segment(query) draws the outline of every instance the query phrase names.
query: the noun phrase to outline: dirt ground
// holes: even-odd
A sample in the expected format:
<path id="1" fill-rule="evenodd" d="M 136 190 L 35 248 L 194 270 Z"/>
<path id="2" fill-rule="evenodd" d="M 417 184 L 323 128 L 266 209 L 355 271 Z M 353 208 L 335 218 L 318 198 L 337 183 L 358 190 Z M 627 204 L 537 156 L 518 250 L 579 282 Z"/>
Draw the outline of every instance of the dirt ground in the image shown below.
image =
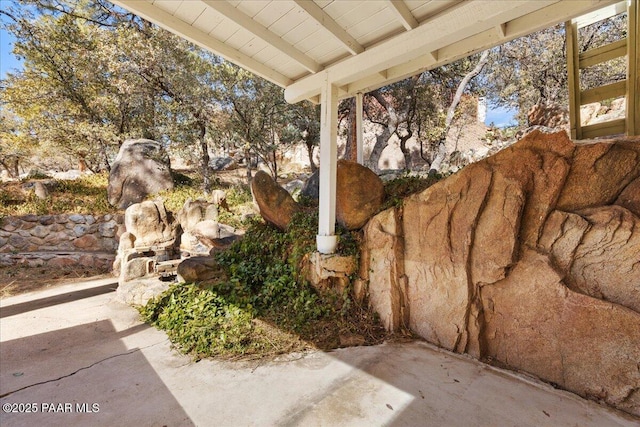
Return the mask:
<path id="1" fill-rule="evenodd" d="M 16 266 L 9 267 L 0 267 L 0 299 L 6 297 L 25 293 L 41 289 L 45 289 L 84 280 L 88 278 L 105 278 L 113 276 L 110 272 L 95 268 L 85 267 L 80 267 L 60 269 L 54 269 L 44 266 L 38 267 Z"/>

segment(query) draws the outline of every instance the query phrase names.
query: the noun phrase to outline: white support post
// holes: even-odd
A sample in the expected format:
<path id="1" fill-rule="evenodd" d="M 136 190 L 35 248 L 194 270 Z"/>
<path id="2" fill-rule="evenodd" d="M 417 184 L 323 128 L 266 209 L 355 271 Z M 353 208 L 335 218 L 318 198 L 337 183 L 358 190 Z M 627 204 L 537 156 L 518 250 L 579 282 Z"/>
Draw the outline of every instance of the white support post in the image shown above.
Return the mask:
<path id="1" fill-rule="evenodd" d="M 356 124 L 357 146 L 357 163 L 364 165 L 363 144 L 363 128 L 362 124 L 363 116 L 363 93 L 359 91 L 356 95 Z"/>
<path id="2" fill-rule="evenodd" d="M 320 153 L 319 188 L 319 220 L 317 240 L 317 251 L 323 254 L 330 254 L 335 252 L 337 245 L 337 237 L 335 233 L 336 203 L 336 181 L 337 159 L 337 121 L 338 99 L 338 88 L 327 78 L 329 74 L 325 73 L 325 81 L 320 94 L 321 112 Z"/>

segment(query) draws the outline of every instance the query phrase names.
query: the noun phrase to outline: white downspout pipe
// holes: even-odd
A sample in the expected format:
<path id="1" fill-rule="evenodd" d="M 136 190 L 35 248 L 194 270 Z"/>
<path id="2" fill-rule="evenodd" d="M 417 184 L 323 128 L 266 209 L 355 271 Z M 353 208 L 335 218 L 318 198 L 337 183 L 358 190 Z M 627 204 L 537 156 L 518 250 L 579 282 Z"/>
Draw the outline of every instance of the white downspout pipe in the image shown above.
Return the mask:
<path id="1" fill-rule="evenodd" d="M 328 78 L 328 74 L 325 74 L 325 80 L 320 94 L 321 112 L 320 153 L 319 184 L 319 215 L 318 234 L 316 239 L 318 252 L 325 254 L 330 254 L 335 252 L 337 245 L 337 237 L 335 233 L 336 203 L 336 181 L 337 159 L 337 126 L 338 92 L 337 86 L 333 85 Z"/>

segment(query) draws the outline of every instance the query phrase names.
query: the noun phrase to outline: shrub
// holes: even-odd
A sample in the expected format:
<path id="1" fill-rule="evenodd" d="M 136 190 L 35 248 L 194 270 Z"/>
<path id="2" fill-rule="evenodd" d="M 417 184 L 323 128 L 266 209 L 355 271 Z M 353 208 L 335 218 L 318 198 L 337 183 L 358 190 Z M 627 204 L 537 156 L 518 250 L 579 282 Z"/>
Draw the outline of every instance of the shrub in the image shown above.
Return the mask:
<path id="1" fill-rule="evenodd" d="M 198 357 L 204 355 L 223 355 L 229 353 L 243 353 L 249 350 L 252 333 L 254 329 L 250 309 L 240 307 L 226 301 L 210 289 L 201 289 L 195 286 L 178 284 L 173 286 L 158 299 L 140 309 L 143 318 L 147 321 L 166 331 L 172 342 L 176 343 L 183 352 L 192 354 Z"/>
<path id="2" fill-rule="evenodd" d="M 424 177 L 405 175 L 389 181 L 385 183 L 385 201 L 382 210 L 384 210 L 402 203 L 403 199 L 411 195 L 423 191 L 443 178 L 440 176 Z"/>
<path id="3" fill-rule="evenodd" d="M 317 228 L 317 218 L 315 211 L 296 214 L 287 232 L 282 232 L 262 222 L 254 221 L 243 238 L 226 251 L 218 254 L 216 258 L 227 274 L 228 280 L 211 288 L 201 290 L 195 285 L 177 285 L 159 297 L 150 301 L 142 310 L 144 318 L 160 328 L 166 330 L 180 349 L 197 357 L 225 355 L 272 354 L 299 348 L 301 338 L 320 348 L 334 348 L 340 343 L 338 337 L 341 332 L 365 332 L 367 343 L 379 342 L 384 334 L 370 313 L 351 300 L 349 288 L 344 294 L 318 293 L 300 274 L 301 262 L 305 255 L 315 249 L 315 236 Z M 356 253 L 359 235 L 341 230 L 341 249 Z"/>

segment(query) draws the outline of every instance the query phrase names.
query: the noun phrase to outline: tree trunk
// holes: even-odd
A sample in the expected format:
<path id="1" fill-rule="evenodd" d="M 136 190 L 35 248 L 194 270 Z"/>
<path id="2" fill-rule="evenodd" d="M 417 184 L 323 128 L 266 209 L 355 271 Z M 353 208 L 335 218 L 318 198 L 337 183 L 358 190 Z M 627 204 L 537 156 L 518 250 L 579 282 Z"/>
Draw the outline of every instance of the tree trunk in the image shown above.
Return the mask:
<path id="1" fill-rule="evenodd" d="M 275 181 L 277 181 L 278 177 L 278 168 L 277 153 L 275 149 L 273 152 L 272 150 L 272 159 L 270 168 L 272 172 L 272 176 Z"/>
<path id="2" fill-rule="evenodd" d="M 9 156 L 3 160 L 5 161 L 0 160 L 0 164 L 6 169 L 10 177 L 15 178 L 19 178 L 19 161 L 18 157 Z"/>
<path id="3" fill-rule="evenodd" d="M 428 174 L 430 177 L 435 176 L 439 172 L 443 162 L 446 157 L 447 153 L 446 144 L 446 139 L 441 139 L 438 144 L 437 149 L 436 155 L 431 164 Z"/>
<path id="4" fill-rule="evenodd" d="M 406 146 L 407 141 L 412 137 L 413 132 L 410 129 L 407 134 L 403 136 L 399 136 L 400 140 L 400 148 L 403 154 L 405 162 L 405 170 L 411 170 L 412 166 L 412 158 L 411 153 Z"/>
<path id="5" fill-rule="evenodd" d="M 348 100 L 349 105 L 349 109 L 347 119 L 347 135 L 344 158 L 346 160 L 357 162 L 357 135 L 356 118 L 356 114 L 355 97 Z"/>
<path id="6" fill-rule="evenodd" d="M 314 144 L 311 142 L 307 140 L 305 143 L 307 150 L 311 171 L 313 174 L 317 170 L 317 166 L 314 161 L 313 156 L 314 148 Z"/>
<path id="7" fill-rule="evenodd" d="M 246 172 L 247 184 L 249 185 L 251 184 L 252 176 L 252 172 L 251 157 L 250 150 L 246 149 L 244 151 L 245 162 L 246 164 Z"/>
<path id="8" fill-rule="evenodd" d="M 103 159 L 104 165 L 106 169 L 107 173 L 111 171 L 111 165 L 109 161 L 108 152 L 107 154 L 106 144 L 102 143 L 100 148 Z M 83 158 L 82 160 L 86 167 L 86 163 Z"/>
<path id="9" fill-rule="evenodd" d="M 208 195 L 210 193 L 211 179 L 211 171 L 209 165 L 210 161 L 210 157 L 208 151 L 208 145 L 206 139 L 206 126 L 204 123 L 200 123 L 199 136 L 199 144 L 202 152 L 201 155 L 201 171 L 203 178 L 203 192 Z"/>
<path id="10" fill-rule="evenodd" d="M 367 163 L 368 167 L 378 174 L 379 170 L 379 160 L 384 149 L 388 144 L 391 134 L 388 127 L 384 126 L 382 134 L 376 136 L 376 142 L 372 150 Z"/>
<path id="11" fill-rule="evenodd" d="M 480 59 L 475 68 L 465 75 L 459 84 L 451 104 L 448 109 L 443 134 L 439 143 L 437 153 L 432 163 L 429 171 L 429 175 L 432 176 L 440 172 L 440 169 L 447 155 L 446 142 L 446 138 L 454 117 L 456 109 L 460 101 L 462 95 L 469 82 L 481 72 L 488 60 L 489 51 L 485 50 L 481 55 Z"/>

